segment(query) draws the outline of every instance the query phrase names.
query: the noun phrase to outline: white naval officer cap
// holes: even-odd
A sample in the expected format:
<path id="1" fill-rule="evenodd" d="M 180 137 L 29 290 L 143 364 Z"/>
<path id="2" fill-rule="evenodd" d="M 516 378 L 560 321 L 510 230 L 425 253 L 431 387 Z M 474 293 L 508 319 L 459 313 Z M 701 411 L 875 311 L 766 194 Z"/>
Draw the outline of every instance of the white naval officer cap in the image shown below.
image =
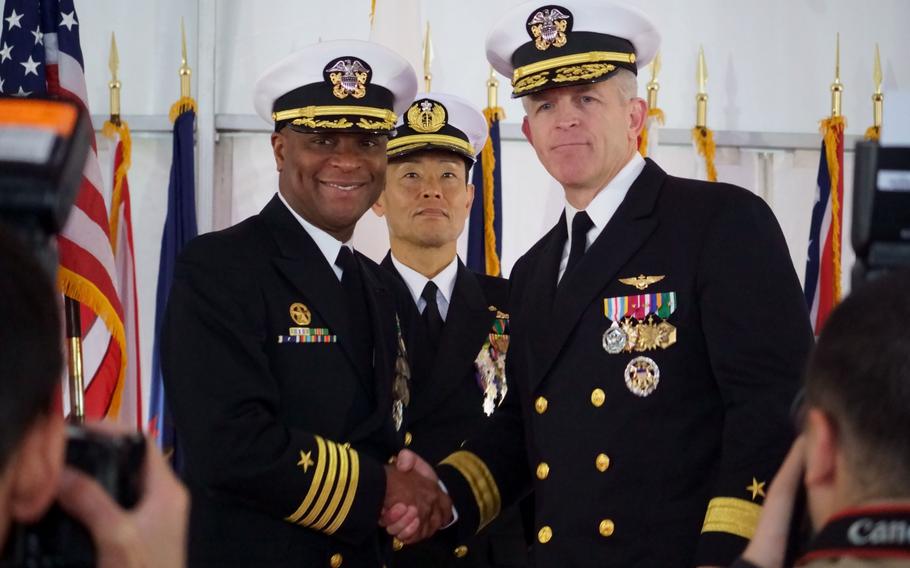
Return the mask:
<path id="1" fill-rule="evenodd" d="M 287 125 L 297 130 L 378 133 L 390 133 L 394 128 L 398 115 L 407 108 L 417 91 L 417 77 L 412 67 L 405 59 L 386 47 L 371 42 L 355 40 L 333 40 L 309 45 L 289 55 L 266 70 L 254 84 L 254 104 L 257 112 L 265 121 L 274 122 L 276 132 Z"/>
<path id="2" fill-rule="evenodd" d="M 486 42 L 487 59 L 496 71 L 511 79 L 513 99 L 543 90 L 606 80 L 622 67 L 635 73 L 651 61 L 659 48 L 660 34 L 646 15 L 635 8 L 603 0 L 566 0 L 557 4 L 543 4 L 538 0 L 519 4 L 505 13 L 489 33 Z"/>
<path id="3" fill-rule="evenodd" d="M 399 158 L 414 152 L 433 149 L 449 151 L 459 154 L 473 163 L 485 144 L 488 133 L 488 124 L 482 113 L 465 100 L 453 95 L 438 93 L 420 93 L 400 118 L 395 135 L 388 141 L 387 152 L 389 160 Z"/>

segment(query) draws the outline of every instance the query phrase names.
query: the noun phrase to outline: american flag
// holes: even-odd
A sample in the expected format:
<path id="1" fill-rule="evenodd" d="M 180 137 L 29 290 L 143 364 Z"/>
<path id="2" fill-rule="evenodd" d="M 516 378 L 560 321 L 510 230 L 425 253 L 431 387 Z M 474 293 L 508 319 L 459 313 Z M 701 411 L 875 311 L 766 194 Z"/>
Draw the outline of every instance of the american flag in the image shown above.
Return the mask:
<path id="1" fill-rule="evenodd" d="M 828 316 L 840 299 L 840 279 L 841 267 L 840 258 L 842 238 L 841 232 L 843 212 L 843 118 L 823 120 L 824 138 L 822 142 L 816 189 L 816 197 L 811 219 L 809 238 L 809 246 L 804 284 L 806 300 L 815 334 L 819 334 Z"/>
<path id="2" fill-rule="evenodd" d="M 83 357 L 85 384 L 85 411 L 88 418 L 118 417 L 127 359 L 122 306 L 117 292 L 118 282 L 110 236 L 109 215 L 93 134 L 92 147 L 84 167 L 82 183 L 68 221 L 58 240 L 60 262 L 58 282 L 63 292 L 82 304 Z M 72 0 L 5 0 L 0 38 L 0 93 L 17 96 L 54 96 L 73 100 L 87 108 L 87 97 L 79 35 L 79 21 Z"/>

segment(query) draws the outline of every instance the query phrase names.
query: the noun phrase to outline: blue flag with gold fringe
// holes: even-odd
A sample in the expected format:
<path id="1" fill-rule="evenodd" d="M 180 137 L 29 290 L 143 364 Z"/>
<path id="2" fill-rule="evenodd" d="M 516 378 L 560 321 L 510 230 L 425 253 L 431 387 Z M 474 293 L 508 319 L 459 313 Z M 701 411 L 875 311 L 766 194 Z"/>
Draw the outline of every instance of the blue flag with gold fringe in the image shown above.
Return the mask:
<path id="1" fill-rule="evenodd" d="M 175 428 L 165 397 L 160 360 L 160 350 L 159 339 L 176 261 L 184 246 L 197 235 L 197 227 L 195 205 L 194 143 L 195 103 L 191 98 L 183 97 L 171 108 L 171 117 L 174 123 L 173 136 L 173 152 L 168 193 L 167 213 L 162 237 L 156 300 L 155 330 L 153 351 L 149 431 L 177 471 L 182 471 L 182 459 Z"/>
<path id="2" fill-rule="evenodd" d="M 500 260 L 502 248 L 502 200 L 500 132 L 500 122 L 504 117 L 504 111 L 499 107 L 487 107 L 483 112 L 489 127 L 489 135 L 478 160 L 473 169 L 472 182 L 475 188 L 475 196 L 470 215 L 467 255 L 467 267 L 473 271 L 493 276 L 501 276 Z"/>

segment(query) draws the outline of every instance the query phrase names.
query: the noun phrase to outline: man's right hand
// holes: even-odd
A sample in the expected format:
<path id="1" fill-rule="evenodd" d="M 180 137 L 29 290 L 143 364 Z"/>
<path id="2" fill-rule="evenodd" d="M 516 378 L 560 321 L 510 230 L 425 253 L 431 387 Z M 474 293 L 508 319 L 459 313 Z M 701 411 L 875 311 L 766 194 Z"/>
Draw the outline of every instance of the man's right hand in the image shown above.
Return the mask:
<path id="1" fill-rule="evenodd" d="M 388 533 L 395 536 L 405 544 L 411 544 L 430 537 L 441 527 L 450 522 L 452 515 L 452 502 L 440 487 L 434 469 L 412 452 L 405 450 L 399 455 L 398 463 L 386 466 L 387 482 L 387 490 L 380 524 L 385 527 Z"/>
<path id="2" fill-rule="evenodd" d="M 96 481 L 79 470 L 67 466 L 61 478 L 57 499 L 64 510 L 87 527 L 95 543 L 98 568 L 180 568 L 186 565 L 186 540 L 189 506 L 188 491 L 175 476 L 152 440 L 148 440 L 142 479 L 141 499 L 135 508 L 128 511 L 121 508 Z"/>

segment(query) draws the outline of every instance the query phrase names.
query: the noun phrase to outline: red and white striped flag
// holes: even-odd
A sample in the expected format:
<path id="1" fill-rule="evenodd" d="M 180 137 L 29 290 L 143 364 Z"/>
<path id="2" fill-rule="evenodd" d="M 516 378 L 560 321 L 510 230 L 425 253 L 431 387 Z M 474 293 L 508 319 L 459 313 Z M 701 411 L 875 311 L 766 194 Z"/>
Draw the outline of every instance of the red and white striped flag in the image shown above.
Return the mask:
<path id="1" fill-rule="evenodd" d="M 127 362 L 126 338 L 122 308 L 118 292 L 118 275 L 110 238 L 109 213 L 104 193 L 94 137 L 92 136 L 90 152 L 85 163 L 82 182 L 69 218 L 58 240 L 60 261 L 58 281 L 63 293 L 81 303 L 86 418 L 119 417 Z M 3 15 L 0 60 L 0 91 L 20 96 L 47 95 L 73 100 L 87 109 L 87 95 L 79 37 L 79 22 L 72 0 L 6 0 Z"/>
<path id="2" fill-rule="evenodd" d="M 123 424 L 141 431 L 144 425 L 142 408 L 140 358 L 139 319 L 130 194 L 127 173 L 131 163 L 131 139 L 128 125 L 124 120 L 117 125 L 107 120 L 101 133 L 112 142 L 113 152 L 107 153 L 106 171 L 112 172 L 110 207 L 110 233 L 118 284 L 118 293 L 123 309 L 123 319 L 127 349 L 127 362 L 124 380 L 119 385 L 121 402 L 119 420 Z"/>

